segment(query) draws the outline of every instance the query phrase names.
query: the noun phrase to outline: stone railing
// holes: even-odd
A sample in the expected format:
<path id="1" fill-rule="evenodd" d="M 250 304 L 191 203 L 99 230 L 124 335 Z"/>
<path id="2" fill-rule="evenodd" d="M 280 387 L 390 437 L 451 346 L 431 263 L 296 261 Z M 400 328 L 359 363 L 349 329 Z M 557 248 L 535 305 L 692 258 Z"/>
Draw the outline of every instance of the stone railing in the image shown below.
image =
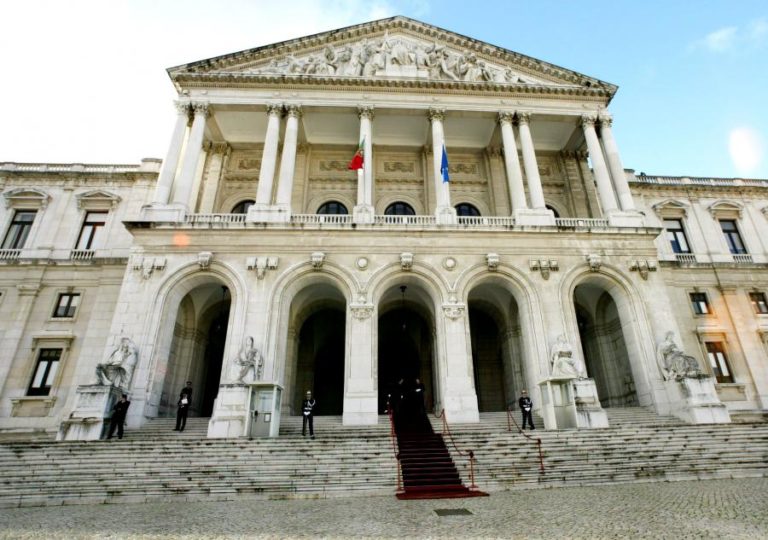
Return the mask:
<path id="1" fill-rule="evenodd" d="M 436 217 L 431 215 L 376 215 L 373 222 L 377 225 L 408 225 L 431 226 L 436 225 Z"/>
<path id="2" fill-rule="evenodd" d="M 510 227 L 515 225 L 515 221 L 513 217 L 502 216 L 496 217 L 470 216 L 460 216 L 457 218 L 459 226 L 484 228 L 489 227 Z"/>
<path id="3" fill-rule="evenodd" d="M 58 173 L 64 172 L 71 173 L 110 173 L 108 174 L 137 172 L 141 169 L 141 165 L 121 164 L 110 165 L 106 164 L 58 164 L 36 163 L 18 163 L 9 162 L 5 163 L 0 163 L 0 170 L 23 172 Z"/>
<path id="4" fill-rule="evenodd" d="M 591 228 L 608 227 L 608 219 L 596 218 L 556 218 L 555 220 L 557 227 L 580 227 Z"/>
<path id="5" fill-rule="evenodd" d="M 88 249 L 74 249 L 70 251 L 70 259 L 73 261 L 92 261 L 94 257 L 94 250 Z"/>
<path id="6" fill-rule="evenodd" d="M 675 255 L 677 262 L 681 265 L 687 265 L 696 264 L 697 260 L 695 255 L 690 253 L 677 253 Z"/>
<path id="7" fill-rule="evenodd" d="M 246 218 L 246 214 L 225 214 L 221 213 L 205 214 L 200 213 L 198 214 L 187 214 L 185 220 L 186 223 L 195 224 L 216 224 L 220 223 L 224 224 L 235 223 L 245 223 Z"/>
<path id="8" fill-rule="evenodd" d="M 326 224 L 347 225 L 353 223 L 353 215 L 325 214 L 293 214 L 291 217 L 291 223 L 302 224 Z"/>
<path id="9" fill-rule="evenodd" d="M 639 175 L 630 179 L 630 182 L 646 184 L 673 185 L 713 186 L 720 186 L 733 187 L 744 186 L 768 188 L 768 180 L 762 179 L 719 178 L 684 177 L 656 176 Z"/>
<path id="10" fill-rule="evenodd" d="M 735 263 L 744 264 L 751 264 L 754 262 L 751 254 L 734 254 L 733 259 Z"/>
<path id="11" fill-rule="evenodd" d="M 0 249 L 0 260 L 19 260 L 22 249 Z"/>

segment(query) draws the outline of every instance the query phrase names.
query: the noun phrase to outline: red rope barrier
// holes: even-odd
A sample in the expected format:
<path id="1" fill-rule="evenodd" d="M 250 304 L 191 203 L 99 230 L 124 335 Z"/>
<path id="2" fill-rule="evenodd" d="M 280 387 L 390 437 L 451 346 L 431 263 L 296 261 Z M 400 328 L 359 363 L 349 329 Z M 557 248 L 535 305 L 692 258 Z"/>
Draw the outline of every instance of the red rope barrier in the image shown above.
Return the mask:
<path id="1" fill-rule="evenodd" d="M 527 439 L 531 441 L 535 441 L 537 445 L 540 465 L 540 471 L 543 473 L 545 470 L 543 459 L 542 447 L 541 438 L 534 438 L 524 432 L 524 431 L 515 420 L 511 409 L 507 407 L 507 417 L 508 431 L 512 431 L 512 429 L 510 421 L 515 424 L 519 434 L 521 434 Z"/>
<path id="2" fill-rule="evenodd" d="M 443 434 L 447 433 L 452 445 L 460 457 L 468 457 L 470 474 L 470 480 L 471 484 L 469 489 L 477 489 L 474 477 L 474 460 L 475 462 L 474 452 L 471 450 L 464 452 L 457 446 L 449 427 L 445 413 L 445 409 L 442 409 L 440 415 L 433 415 L 438 419 L 442 418 L 443 430 Z"/>
<path id="3" fill-rule="evenodd" d="M 399 452 L 398 454 L 397 450 L 396 439 L 396 434 L 393 417 L 393 413 L 391 408 L 389 402 L 387 402 L 387 414 L 389 419 L 390 425 L 390 434 L 393 450 L 394 456 L 396 460 L 397 464 L 397 492 L 399 493 L 403 491 L 402 482 L 402 471 Z"/>

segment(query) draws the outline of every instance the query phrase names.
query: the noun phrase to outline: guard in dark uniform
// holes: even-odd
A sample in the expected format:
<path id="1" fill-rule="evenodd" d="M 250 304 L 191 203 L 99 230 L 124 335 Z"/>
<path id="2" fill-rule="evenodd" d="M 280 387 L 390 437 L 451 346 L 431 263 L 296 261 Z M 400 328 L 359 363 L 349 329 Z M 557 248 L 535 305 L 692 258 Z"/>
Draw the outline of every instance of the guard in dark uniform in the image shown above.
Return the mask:
<path id="1" fill-rule="evenodd" d="M 316 405 L 316 400 L 312 398 L 312 392 L 307 390 L 305 399 L 302 403 L 303 424 L 302 431 L 302 436 L 306 436 L 307 425 L 309 428 L 309 432 L 312 439 L 315 439 L 313 427 L 313 410 Z"/>
<path id="2" fill-rule="evenodd" d="M 531 430 L 535 429 L 532 418 L 532 406 L 533 404 L 531 399 L 528 395 L 526 390 L 522 390 L 518 403 L 522 413 L 522 429 L 525 429 L 526 425 L 526 419 L 529 424 Z"/>
<path id="3" fill-rule="evenodd" d="M 109 433 L 107 439 L 111 439 L 113 436 L 116 429 L 117 429 L 118 439 L 122 439 L 124 432 L 124 425 L 126 416 L 130 403 L 127 399 L 127 394 L 122 394 L 121 399 L 114 405 L 110 425 Z"/>

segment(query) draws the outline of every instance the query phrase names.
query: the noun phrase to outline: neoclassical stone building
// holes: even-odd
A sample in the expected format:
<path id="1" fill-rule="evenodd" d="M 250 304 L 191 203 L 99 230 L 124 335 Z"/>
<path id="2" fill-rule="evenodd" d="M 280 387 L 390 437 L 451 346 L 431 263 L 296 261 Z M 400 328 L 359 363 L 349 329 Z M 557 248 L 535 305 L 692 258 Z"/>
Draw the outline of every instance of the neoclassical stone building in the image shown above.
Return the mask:
<path id="1" fill-rule="evenodd" d="M 527 387 L 548 427 L 605 426 L 604 408 L 641 405 L 694 422 L 723 421 L 762 414 L 768 407 L 768 180 L 650 177 L 623 168 L 607 108 L 617 88 L 609 83 L 403 17 L 395 17 L 175 67 L 167 70 L 178 92 L 178 117 L 165 160 L 146 159 L 139 165 L 64 165 L 7 163 L 0 165 L 0 322 L 0 430 L 48 430 L 73 439 L 86 436 L 71 425 L 95 421 L 114 394 L 97 392 L 96 366 L 121 372 L 116 385 L 130 393 L 129 426 L 175 413 L 177 395 L 187 379 L 194 381 L 193 414 L 210 417 L 209 436 L 247 435 L 253 381 L 280 386 L 282 415 L 297 414 L 304 390 L 314 390 L 320 414 L 343 416 L 344 424 L 375 424 L 397 379 L 419 377 L 426 385 L 428 407 L 456 422 L 476 422 L 483 411 L 502 411 Z M 360 144 L 365 167 L 347 169 Z"/>

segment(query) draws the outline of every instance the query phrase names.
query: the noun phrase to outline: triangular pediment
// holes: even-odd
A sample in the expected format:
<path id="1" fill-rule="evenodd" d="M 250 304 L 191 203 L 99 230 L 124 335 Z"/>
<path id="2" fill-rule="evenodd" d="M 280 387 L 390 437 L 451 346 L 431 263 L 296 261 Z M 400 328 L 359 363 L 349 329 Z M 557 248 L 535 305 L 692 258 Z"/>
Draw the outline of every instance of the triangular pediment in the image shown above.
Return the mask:
<path id="1" fill-rule="evenodd" d="M 319 81 L 337 82 L 346 80 L 354 84 L 410 81 L 417 84 L 431 83 L 440 84 L 506 86 L 556 89 L 598 94 L 610 98 L 617 89 L 614 85 L 523 55 L 404 17 L 398 16 L 252 49 L 168 69 L 173 80 L 182 86 L 185 82 L 210 80 Z"/>

